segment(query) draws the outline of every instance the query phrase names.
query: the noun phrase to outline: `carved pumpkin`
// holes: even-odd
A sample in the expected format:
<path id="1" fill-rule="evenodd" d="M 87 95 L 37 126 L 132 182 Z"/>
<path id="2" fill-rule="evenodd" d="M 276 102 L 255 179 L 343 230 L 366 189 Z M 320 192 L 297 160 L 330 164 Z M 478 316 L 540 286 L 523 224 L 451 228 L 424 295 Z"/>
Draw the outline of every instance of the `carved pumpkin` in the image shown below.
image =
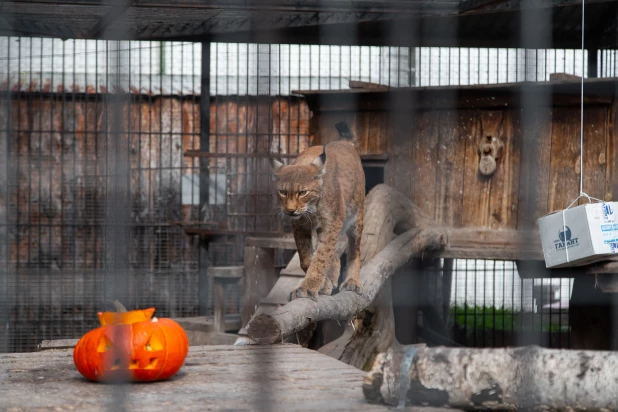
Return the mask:
<path id="1" fill-rule="evenodd" d="M 94 381 L 149 381 L 162 380 L 172 377 L 181 367 L 188 352 L 188 338 L 183 328 L 173 320 L 152 318 L 155 308 L 123 312 L 99 312 L 98 317 L 102 326 L 85 334 L 75 346 L 73 356 L 76 367 L 83 376 Z"/>

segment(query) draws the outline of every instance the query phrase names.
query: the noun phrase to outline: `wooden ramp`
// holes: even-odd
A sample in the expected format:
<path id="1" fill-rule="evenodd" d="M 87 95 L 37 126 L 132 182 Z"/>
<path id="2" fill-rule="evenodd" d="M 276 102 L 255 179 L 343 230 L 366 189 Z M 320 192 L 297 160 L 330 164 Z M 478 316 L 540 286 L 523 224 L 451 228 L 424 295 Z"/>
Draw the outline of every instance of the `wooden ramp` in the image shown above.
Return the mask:
<path id="1" fill-rule="evenodd" d="M 57 410 L 102 411 L 246 411 L 385 411 L 390 408 L 366 403 L 362 391 L 362 384 L 365 373 L 325 355 L 293 345 L 270 346 L 209 346 L 191 347 L 184 366 L 175 377 L 167 381 L 144 384 L 112 385 L 96 383 L 84 380 L 74 367 L 71 350 L 53 350 L 35 353 L 0 354 L 0 395 L 2 410 L 11 411 Z"/>

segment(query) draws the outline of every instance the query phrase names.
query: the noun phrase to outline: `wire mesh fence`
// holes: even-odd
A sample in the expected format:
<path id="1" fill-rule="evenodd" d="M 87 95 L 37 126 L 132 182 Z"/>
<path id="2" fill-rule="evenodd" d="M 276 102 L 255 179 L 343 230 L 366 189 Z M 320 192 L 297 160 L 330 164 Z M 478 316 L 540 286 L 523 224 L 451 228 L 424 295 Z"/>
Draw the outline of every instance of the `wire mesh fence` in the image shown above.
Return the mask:
<path id="1" fill-rule="evenodd" d="M 504 49 L 210 43 L 208 112 L 209 147 L 204 147 L 201 130 L 203 90 L 202 43 L 185 42 L 136 42 L 0 37 L 0 254 L 3 287 L 0 332 L 0 348 L 4 351 L 32 351 L 42 339 L 78 337 L 96 324 L 95 313 L 120 296 L 131 307 L 155 306 L 160 316 L 183 317 L 212 312 L 212 287 L 207 302 L 200 301 L 200 240 L 183 229 L 189 224 L 216 229 L 222 233 L 211 241 L 207 257 L 213 265 L 242 265 L 244 235 L 252 233 L 282 233 L 290 229 L 273 219 L 275 205 L 267 155 L 274 153 L 286 159 L 312 144 L 308 103 L 294 91 L 346 89 L 352 79 L 396 87 L 467 85 L 549 80 L 552 73 L 588 75 L 581 64 L 581 51 Z M 566 284 L 519 279 L 511 263 L 457 262 L 453 282 L 452 318 L 463 345 L 479 345 L 478 329 L 512 333 L 529 327 L 540 332 L 559 330 L 557 347 L 568 345 L 563 301 L 569 299 Z M 603 50 L 598 72 L 599 76 L 615 76 L 616 51 Z M 234 286 L 226 290 L 227 312 L 240 312 L 240 290 Z M 200 179 L 208 179 L 208 195 L 202 194 Z M 483 345 L 487 344 L 486 334 L 481 334 Z M 279 253 L 279 266 L 286 264 Z"/>
<path id="2" fill-rule="evenodd" d="M 510 261 L 455 260 L 452 275 L 450 321 L 451 333 L 454 340 L 464 346 L 489 347 L 518 346 L 528 341 L 555 348 L 570 348 L 569 303 L 573 283 L 573 279 L 523 279 L 519 276 L 515 263 Z"/>

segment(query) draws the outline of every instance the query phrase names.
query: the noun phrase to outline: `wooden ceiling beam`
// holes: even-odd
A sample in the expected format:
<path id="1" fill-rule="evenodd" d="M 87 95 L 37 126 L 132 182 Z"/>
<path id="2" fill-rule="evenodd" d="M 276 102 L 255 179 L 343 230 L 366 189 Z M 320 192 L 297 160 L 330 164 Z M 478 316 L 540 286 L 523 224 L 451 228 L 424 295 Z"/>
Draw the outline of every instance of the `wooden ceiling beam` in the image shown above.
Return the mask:
<path id="1" fill-rule="evenodd" d="M 295 13 L 304 12 L 343 12 L 354 13 L 358 12 L 371 13 L 417 13 L 458 14 L 459 1 L 454 0 L 430 1 L 380 0 L 333 0 L 326 2 L 322 0 L 262 0 L 258 1 L 236 0 L 180 0 L 173 2 L 166 0 L 126 0 L 133 4 L 129 7 L 142 8 L 236 10 L 250 11 Z M 73 9 L 85 7 L 108 7 L 108 2 L 100 0 L 13 0 L 4 2 L 5 6 L 19 8 L 25 6 L 39 9 L 46 8 L 52 11 L 58 8 L 66 8 Z"/>
<path id="2" fill-rule="evenodd" d="M 582 0 L 463 0 L 460 5 L 459 10 L 459 14 L 472 14 L 493 13 L 503 11 L 518 11 L 524 9 L 538 9 L 573 6 L 581 6 Z M 611 3 L 616 0 L 586 0 L 585 4 Z"/>
<path id="3" fill-rule="evenodd" d="M 101 37 L 109 27 L 111 25 L 119 18 L 124 15 L 127 10 L 135 4 L 135 0 L 112 0 L 112 5 L 106 13 L 95 25 L 87 35 L 88 38 L 96 39 Z"/>

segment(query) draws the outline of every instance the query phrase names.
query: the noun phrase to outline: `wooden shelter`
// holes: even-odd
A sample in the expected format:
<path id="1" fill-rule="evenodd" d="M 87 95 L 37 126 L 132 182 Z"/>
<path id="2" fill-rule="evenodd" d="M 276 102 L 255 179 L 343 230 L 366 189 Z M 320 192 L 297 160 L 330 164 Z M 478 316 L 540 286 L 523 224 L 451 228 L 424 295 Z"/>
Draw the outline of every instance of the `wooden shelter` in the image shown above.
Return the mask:
<path id="1" fill-rule="evenodd" d="M 383 159 L 384 182 L 407 196 L 438 223 L 455 229 L 451 246 L 452 252 L 445 251 L 446 257 L 517 260 L 543 260 L 538 233 L 525 234 L 539 217 L 568 206 L 579 194 L 580 84 L 577 80 L 499 85 L 378 89 L 352 89 L 337 91 L 302 91 L 313 114 L 309 127 L 316 145 L 340 139 L 334 124 L 345 120 L 353 132 L 356 146 L 362 155 Z M 613 78 L 585 81 L 584 118 L 584 190 L 591 196 L 608 201 L 614 199 L 618 182 L 616 146 L 618 81 Z M 482 159 L 487 155 L 496 159 L 495 172 L 484 174 Z M 525 186 L 532 174 L 534 185 Z M 488 154 L 482 151 L 491 148 Z"/>
<path id="2" fill-rule="evenodd" d="M 370 384 L 371 396 L 408 401 L 397 391 L 414 386 L 408 394 L 428 391 L 410 375 L 412 359 L 397 363 L 398 343 L 415 343 L 421 338 L 432 345 L 456 345 L 444 332 L 444 312 L 448 310 L 453 259 L 493 259 L 515 261 L 521 277 L 575 277 L 569 319 L 574 348 L 618 349 L 618 319 L 615 308 L 617 286 L 618 262 L 610 261 L 579 268 L 548 270 L 544 268 L 535 219 L 565 206 L 578 195 L 579 163 L 580 79 L 559 75 L 549 81 L 475 86 L 393 88 L 379 84 L 352 83 L 349 90 L 301 90 L 282 107 L 279 95 L 269 103 L 256 98 L 255 111 L 239 103 L 210 100 L 211 42 L 548 49 L 582 47 L 582 33 L 587 54 L 583 103 L 584 132 L 583 163 L 585 192 L 600 199 L 615 200 L 618 195 L 618 80 L 598 79 L 608 65 L 604 52 L 618 47 L 618 1 L 588 0 L 582 26 L 582 0 L 351 0 L 269 0 L 265 1 L 133 0 L 106 2 L 99 0 L 14 0 L 1 3 L 0 35 L 113 40 L 189 41 L 202 43 L 200 98 L 180 104 L 167 95 L 160 99 L 160 116 L 164 102 L 187 118 L 168 140 L 167 124 L 158 140 L 172 158 L 199 169 L 199 205 L 209 205 L 209 175 L 221 157 L 235 164 L 234 174 L 251 174 L 236 159 L 264 160 L 274 156 L 292 157 L 297 149 L 338 139 L 335 125 L 344 121 L 350 128 L 374 189 L 368 197 L 366 226 L 374 237 L 364 240 L 362 278 L 366 286 L 364 296 L 346 292 L 314 301 L 284 299 L 303 275 L 296 255 L 279 271 L 275 266 L 275 250 L 295 251 L 292 237 L 239 225 L 213 225 L 200 210 L 199 222 L 180 222 L 173 213 L 162 226 L 185 224 L 183 235 L 200 236 L 199 276 L 183 286 L 199 289 L 199 311 L 208 297 L 205 286 L 211 279 L 215 285 L 215 317 L 212 328 L 218 334 L 238 327 L 237 319 L 226 318 L 223 304 L 225 284 L 244 285 L 241 341 L 245 334 L 260 343 L 298 342 L 357 368 L 287 344 L 263 348 L 193 348 L 183 373 L 172 381 L 155 385 L 162 390 L 144 400 L 145 386 L 121 394 L 129 403 L 137 400 L 150 409 L 183 393 L 183 407 L 222 399 L 237 408 L 281 406 L 285 408 L 298 399 L 298 390 L 315 401 L 296 409 L 351 408 L 374 410 L 359 398 L 362 373 L 374 363 L 390 366 Z M 23 388 L 37 387 L 44 396 L 26 400 L 34 407 L 91 407 L 94 400 L 78 398 L 85 385 L 72 377 L 69 351 L 51 352 L 35 356 L 5 355 L 0 361 L 17 365 L 5 379 L 8 405 L 23 406 Z M 139 241 L 131 246 L 122 230 L 139 226 L 130 221 L 121 195 L 104 199 L 109 210 L 127 213 L 104 223 L 115 271 L 112 285 L 98 285 L 112 293 L 128 291 L 129 249 L 139 250 Z M 213 267 L 206 254 L 213 240 L 231 237 L 246 238 L 244 267 Z M 22 94 L 52 101 L 67 90 L 0 83 L 1 107 L 20 106 Z M 112 128 L 100 121 L 96 105 L 88 111 L 89 90 L 73 92 L 85 101 L 72 104 L 92 116 L 87 124 L 102 124 L 117 143 L 123 134 L 112 125 L 142 123 L 139 116 L 111 118 Z M 468 349 L 445 351 L 456 360 L 447 363 L 441 351 L 433 348 L 421 351 L 430 360 L 452 365 L 464 358 L 484 363 L 483 352 L 466 358 Z M 110 90 L 108 103 L 122 113 L 123 96 L 137 95 L 139 112 L 157 110 L 138 99 L 151 92 Z M 133 162 L 141 162 L 130 153 L 111 168 L 124 193 L 130 194 L 131 182 L 121 176 Z M 273 136 L 274 146 L 228 139 L 231 130 Z M 165 258 L 175 246 L 163 236 L 154 255 L 139 255 L 145 265 Z M 515 367 L 518 396 L 525 397 L 529 354 Z M 293 151 L 284 152 L 286 128 L 294 121 L 303 134 Z M 0 243 L 11 236 L 8 215 L 0 200 Z M 588 353 L 563 355 L 581 368 L 582 377 L 590 369 Z M 0 173 L 0 197 L 9 198 L 9 166 Z M 418 291 L 407 307 L 393 307 L 393 296 L 409 294 L 410 290 Z M 518 340 L 519 344 L 544 344 L 545 334 L 534 332 Z M 444 258 L 442 285 L 425 282 Z M 23 236 L 20 259 L 29 261 L 33 239 Z M 310 381 L 298 386 L 296 372 L 318 378 L 320 387 Z M 176 174 L 169 179 L 169 198 L 178 199 Z M 251 388 L 233 400 L 229 395 L 239 383 Z M 0 148 L 0 163 L 9 165 L 8 143 Z M 432 301 L 423 290 L 442 289 L 440 300 Z M 6 282 L 1 282 L 0 301 L 13 293 Z M 28 141 L 30 124 L 25 121 L 16 128 Z M 78 138 L 72 154 L 86 164 Z M 80 234 L 96 248 L 98 232 Z M 468 375 L 486 383 L 480 366 Z M 494 402 L 491 383 L 481 401 Z M 259 382 L 276 383 L 277 389 L 260 390 Z M 209 388 L 192 378 L 196 375 L 209 377 Z M 254 186 L 265 192 L 269 184 L 255 178 Z M 217 113 L 234 111 L 236 123 Z M 396 275 L 403 274 L 410 282 L 398 285 Z M 23 154 L 32 160 L 30 145 L 24 145 Z M 109 92 L 93 90 L 97 101 Z M 339 242 L 336 251 L 341 257 L 346 242 Z M 251 192 L 255 208 L 264 207 Z M 539 355 L 541 368 L 551 362 Z M 0 327 L 8 316 L 0 310 Z M 298 117 L 289 114 L 292 100 Z M 246 185 L 242 176 L 231 185 Z M 219 141 L 229 150 L 218 153 Z M 467 364 L 463 361 L 462 374 L 468 376 Z M 51 124 L 52 132 L 67 131 Z M 600 354 L 592 365 L 603 365 Z M 342 390 L 353 400 L 341 398 Z M 101 386 L 94 394 L 106 394 Z M 554 372 L 548 371 L 553 386 Z"/>
<path id="3" fill-rule="evenodd" d="M 534 223 L 540 215 L 563 207 L 577 195 L 579 86 L 576 80 L 483 86 L 411 88 L 363 87 L 337 91 L 301 91 L 313 113 L 306 143 L 324 143 L 336 138 L 334 124 L 344 121 L 351 127 L 366 166 L 383 171 L 383 181 L 399 191 L 437 222 L 448 227 L 450 244 L 436 256 L 449 259 L 462 258 L 517 260 L 521 276 L 542 277 L 616 273 L 613 263 L 575 270 L 546 271 L 543 267 Z M 587 76 L 594 79 L 603 65 L 603 50 L 618 47 L 618 2 L 595 0 L 586 1 L 586 19 L 582 28 L 581 0 L 506 1 L 500 0 L 364 1 L 271 0 L 263 2 L 132 0 L 109 3 L 96 0 L 12 1 L 2 3 L 1 35 L 126 40 L 183 40 L 203 43 L 202 73 L 210 72 L 210 42 L 304 43 L 309 44 L 455 47 L 578 48 L 585 33 Z M 585 189 L 593 196 L 608 200 L 616 198 L 616 107 L 617 82 L 609 80 L 586 80 L 584 104 L 585 143 L 584 150 Z M 200 203 L 208 203 L 208 174 L 219 153 L 212 153 L 212 142 L 225 138 L 212 132 L 212 109 L 210 99 L 200 99 L 192 115 L 199 114 L 199 130 L 187 139 L 199 140 L 200 150 L 184 150 L 188 162 L 200 164 Z M 265 234 L 239 227 L 206 227 L 200 224 L 186 228 L 186 233 L 200 236 L 203 251 L 217 237 Z M 245 285 L 265 276 L 274 284 L 272 252 L 268 252 L 257 270 L 245 272 Z M 261 249 L 290 244 L 289 239 L 251 240 L 247 246 Z M 256 116 L 256 132 L 277 134 L 271 106 L 267 125 Z M 198 288 L 209 282 L 208 259 L 200 258 Z M 244 319 L 251 316 L 257 299 L 265 298 L 263 289 L 260 296 L 246 297 Z M 254 153 L 234 153 L 239 157 L 268 157 L 270 148 L 261 148 Z M 211 94 L 208 76 L 201 76 L 201 96 Z M 21 92 L 21 83 L 15 92 L 9 87 L 0 87 L 11 99 Z M 612 277 L 608 276 L 606 291 L 612 290 Z M 32 93 L 55 94 L 42 88 Z M 200 290 L 200 304 L 207 298 Z"/>

